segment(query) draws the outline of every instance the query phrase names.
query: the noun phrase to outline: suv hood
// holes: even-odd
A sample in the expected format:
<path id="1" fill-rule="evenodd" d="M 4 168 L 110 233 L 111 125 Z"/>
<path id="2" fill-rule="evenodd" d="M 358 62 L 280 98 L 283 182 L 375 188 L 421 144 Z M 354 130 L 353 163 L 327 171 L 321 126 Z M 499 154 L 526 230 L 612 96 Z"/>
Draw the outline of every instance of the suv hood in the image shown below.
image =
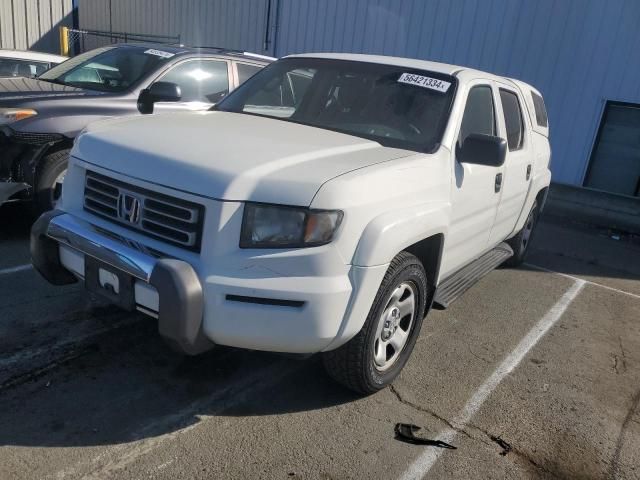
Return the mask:
<path id="1" fill-rule="evenodd" d="M 141 118 L 119 118 L 93 123 L 77 140 L 72 155 L 86 162 L 142 180 L 216 199 L 239 201 L 250 201 L 305 206 L 310 205 L 316 193 L 324 183 L 340 175 L 378 163 L 414 154 L 408 151 L 384 147 L 375 142 L 357 137 L 284 121 L 243 114 L 223 112 L 203 112 L 154 115 Z"/>
<path id="2" fill-rule="evenodd" d="M 12 107 L 19 106 L 14 103 L 18 101 L 38 100 L 48 98 L 55 98 L 75 96 L 83 97 L 88 96 L 103 95 L 103 93 L 44 81 L 33 78 L 21 77 L 12 77 L 8 78 L 0 78 L 0 105 Z"/>

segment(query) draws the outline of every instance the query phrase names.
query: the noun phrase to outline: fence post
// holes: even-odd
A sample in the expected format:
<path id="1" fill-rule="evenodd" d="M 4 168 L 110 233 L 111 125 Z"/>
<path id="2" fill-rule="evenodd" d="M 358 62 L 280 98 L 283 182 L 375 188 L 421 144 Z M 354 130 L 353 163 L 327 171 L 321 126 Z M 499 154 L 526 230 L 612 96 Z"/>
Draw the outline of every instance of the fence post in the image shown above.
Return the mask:
<path id="1" fill-rule="evenodd" d="M 60 51 L 61 55 L 65 56 L 69 56 L 69 28 L 65 26 L 61 26 L 59 30 L 60 36 Z"/>

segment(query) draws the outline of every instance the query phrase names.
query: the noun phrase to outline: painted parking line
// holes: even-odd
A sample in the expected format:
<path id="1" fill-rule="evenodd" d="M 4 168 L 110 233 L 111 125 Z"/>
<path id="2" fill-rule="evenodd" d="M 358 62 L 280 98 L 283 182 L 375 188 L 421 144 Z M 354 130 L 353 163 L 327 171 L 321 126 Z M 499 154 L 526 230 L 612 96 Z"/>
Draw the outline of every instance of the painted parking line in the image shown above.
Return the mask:
<path id="1" fill-rule="evenodd" d="M 623 290 L 612 287 L 599 283 L 580 278 L 575 276 L 559 272 L 552 270 L 533 264 L 525 263 L 524 266 L 532 268 L 537 270 L 546 272 L 554 274 L 577 281 L 579 280 L 583 281 L 588 284 L 612 291 L 618 293 L 626 295 L 640 300 L 640 295 Z"/>
<path id="2" fill-rule="evenodd" d="M 6 268 L 4 269 L 0 269 L 0 275 L 5 275 L 24 271 L 28 270 L 32 268 L 32 264 L 23 264 L 25 265 L 21 265 L 13 267 Z"/>
<path id="3" fill-rule="evenodd" d="M 458 430 L 464 429 L 502 380 L 516 368 L 527 354 L 556 323 L 575 299 L 587 282 L 581 279 L 575 279 L 573 285 L 543 317 L 535 325 L 496 369 L 486 381 L 482 384 L 451 423 L 456 428 L 449 428 L 440 432 L 436 438 L 450 444 L 456 436 Z M 401 476 L 399 480 L 412 480 L 424 478 L 445 450 L 431 448 L 425 450 L 409 467 Z"/>

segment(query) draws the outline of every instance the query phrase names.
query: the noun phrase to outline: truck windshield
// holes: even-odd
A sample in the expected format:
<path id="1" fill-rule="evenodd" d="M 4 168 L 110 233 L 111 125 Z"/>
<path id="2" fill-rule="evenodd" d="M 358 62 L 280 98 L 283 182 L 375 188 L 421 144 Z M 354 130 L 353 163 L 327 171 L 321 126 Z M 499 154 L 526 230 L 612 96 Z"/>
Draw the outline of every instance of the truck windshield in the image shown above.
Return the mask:
<path id="1" fill-rule="evenodd" d="M 456 84 L 455 78 L 447 75 L 404 67 L 342 60 L 306 58 L 291 58 L 278 61 L 262 70 L 216 106 L 215 110 L 263 116 L 336 131 L 373 140 L 383 145 L 423 152 L 433 151 L 440 142 L 449 115 Z"/>
<path id="2" fill-rule="evenodd" d="M 94 90 L 109 92 L 122 92 L 127 90 L 173 55 L 169 53 L 137 46 L 121 46 L 119 47 L 106 47 L 93 50 L 77 56 L 60 64 L 40 75 L 39 79 L 61 84 Z"/>

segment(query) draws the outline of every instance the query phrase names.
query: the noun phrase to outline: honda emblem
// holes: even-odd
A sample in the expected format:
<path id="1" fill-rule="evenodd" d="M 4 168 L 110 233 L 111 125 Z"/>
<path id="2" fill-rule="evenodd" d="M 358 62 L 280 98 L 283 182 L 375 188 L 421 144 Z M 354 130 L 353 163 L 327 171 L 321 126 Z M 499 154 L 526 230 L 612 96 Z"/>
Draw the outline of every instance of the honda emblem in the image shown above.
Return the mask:
<path id="1" fill-rule="evenodd" d="M 130 224 L 136 225 L 140 222 L 141 212 L 141 203 L 140 199 L 133 195 L 125 192 L 126 193 L 120 193 L 118 199 L 118 218 Z"/>

